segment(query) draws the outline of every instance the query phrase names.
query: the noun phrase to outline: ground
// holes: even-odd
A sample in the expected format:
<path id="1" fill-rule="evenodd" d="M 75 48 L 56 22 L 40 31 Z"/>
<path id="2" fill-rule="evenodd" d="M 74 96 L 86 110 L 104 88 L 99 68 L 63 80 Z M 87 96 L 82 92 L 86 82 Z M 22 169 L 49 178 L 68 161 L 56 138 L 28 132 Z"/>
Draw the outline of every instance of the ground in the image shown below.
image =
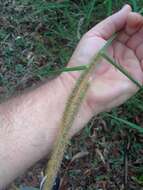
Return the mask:
<path id="1" fill-rule="evenodd" d="M 128 3 L 132 5 L 134 10 L 139 12 L 143 12 L 143 2 L 139 0 L 130 0 L 126 1 L 122 0 L 69 0 L 55 0 L 51 1 L 41 0 L 0 0 L 0 95 L 1 101 L 28 88 L 36 85 L 43 81 L 55 77 L 49 73 L 49 71 L 64 67 L 67 63 L 74 49 L 82 34 L 105 17 L 120 9 L 123 4 Z M 140 92 L 122 106 L 113 110 L 109 115 L 105 113 L 93 118 L 81 133 L 72 139 L 63 161 L 62 168 L 59 173 L 62 180 L 62 185 L 61 189 L 94 190 L 120 190 L 122 189 L 139 190 L 143 189 L 143 134 L 138 130 L 138 126 L 143 126 L 143 92 Z M 26 173 L 15 181 L 16 186 L 25 185 L 38 188 L 42 177 L 46 161 L 46 159 L 37 164 Z"/>

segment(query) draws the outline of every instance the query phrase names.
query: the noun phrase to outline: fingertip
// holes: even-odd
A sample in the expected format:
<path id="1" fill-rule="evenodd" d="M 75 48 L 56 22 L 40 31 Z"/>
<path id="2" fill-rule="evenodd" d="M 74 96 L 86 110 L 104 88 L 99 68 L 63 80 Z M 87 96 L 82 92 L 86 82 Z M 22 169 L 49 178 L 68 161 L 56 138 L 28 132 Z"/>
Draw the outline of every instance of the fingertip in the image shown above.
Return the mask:
<path id="1" fill-rule="evenodd" d="M 119 15 L 119 14 L 123 16 L 123 14 L 126 18 L 127 20 L 128 15 L 131 13 L 132 9 L 130 5 L 129 4 L 125 4 L 118 12 L 117 14 Z"/>
<path id="2" fill-rule="evenodd" d="M 132 10 L 132 9 L 130 5 L 129 4 L 125 4 L 122 8 L 122 10 L 128 10 L 130 13 Z"/>

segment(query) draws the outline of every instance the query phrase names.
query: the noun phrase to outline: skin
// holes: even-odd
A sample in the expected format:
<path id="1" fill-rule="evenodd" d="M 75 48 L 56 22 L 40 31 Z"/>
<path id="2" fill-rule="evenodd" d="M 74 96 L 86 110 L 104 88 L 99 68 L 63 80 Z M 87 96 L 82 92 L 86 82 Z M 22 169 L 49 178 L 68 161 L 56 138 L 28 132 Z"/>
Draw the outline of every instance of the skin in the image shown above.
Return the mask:
<path id="1" fill-rule="evenodd" d="M 73 72 L 71 73 L 61 74 L 60 76 L 52 81 L 47 83 L 36 89 L 17 97 L 11 99 L 5 102 L 0 105 L 0 121 L 1 125 L 0 130 L 0 189 L 12 182 L 15 178 L 39 160 L 48 154 L 51 150 L 57 134 L 59 125 L 65 106 L 67 100 L 81 72 Z M 142 84 L 143 80 L 143 75 L 142 71 L 143 65 L 143 42 L 142 38 L 143 34 L 143 18 L 136 13 L 131 12 L 131 8 L 127 4 L 124 8 L 114 15 L 109 17 L 94 27 L 83 36 L 71 58 L 68 65 L 68 67 L 85 64 L 89 64 L 93 57 L 103 46 L 113 33 L 118 32 L 118 37 L 108 50 L 108 54 L 116 60 L 129 71 L 132 76 Z M 69 135 L 72 136 L 82 129 L 85 124 L 91 119 L 91 117 L 99 113 L 110 109 L 123 103 L 139 90 L 134 84 L 107 62 L 102 59 L 93 73 L 90 80 L 91 86 L 83 103 Z"/>

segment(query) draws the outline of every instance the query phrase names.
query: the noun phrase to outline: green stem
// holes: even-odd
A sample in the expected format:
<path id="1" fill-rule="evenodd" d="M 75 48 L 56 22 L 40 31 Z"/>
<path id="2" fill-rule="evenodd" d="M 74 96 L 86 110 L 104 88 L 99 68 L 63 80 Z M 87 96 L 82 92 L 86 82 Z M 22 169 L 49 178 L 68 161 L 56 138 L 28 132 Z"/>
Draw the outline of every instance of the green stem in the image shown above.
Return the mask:
<path id="1" fill-rule="evenodd" d="M 142 88 L 142 85 L 138 82 L 130 75 L 128 71 L 124 69 L 121 65 L 108 56 L 105 52 L 101 52 L 102 57 L 104 58 L 111 64 L 115 67 L 129 79 L 136 85 L 138 86 L 136 87 Z"/>
<path id="2" fill-rule="evenodd" d="M 117 121 L 122 123 L 126 125 L 126 127 L 128 127 L 130 129 L 134 129 L 141 133 L 143 133 L 143 128 L 133 123 L 132 123 L 129 121 L 123 119 L 107 113 L 103 114 L 108 117 L 112 117 L 111 118 L 116 120 Z"/>
<path id="3" fill-rule="evenodd" d="M 78 71 L 82 71 L 87 69 L 89 65 L 80 65 L 82 66 L 70 67 L 66 67 L 52 71 L 51 70 L 47 71 L 46 72 L 45 68 L 43 68 L 37 72 L 39 75 L 47 75 L 58 74 L 64 72 L 69 72 Z"/>
<path id="4" fill-rule="evenodd" d="M 107 16 L 110 16 L 112 13 L 112 9 L 113 11 L 112 6 L 113 8 L 113 4 L 112 0 L 108 0 L 106 1 L 107 5 L 107 7 L 108 13 L 107 11 Z"/>
<path id="5" fill-rule="evenodd" d="M 142 14 L 143 12 L 143 7 L 139 12 L 139 14 Z"/>

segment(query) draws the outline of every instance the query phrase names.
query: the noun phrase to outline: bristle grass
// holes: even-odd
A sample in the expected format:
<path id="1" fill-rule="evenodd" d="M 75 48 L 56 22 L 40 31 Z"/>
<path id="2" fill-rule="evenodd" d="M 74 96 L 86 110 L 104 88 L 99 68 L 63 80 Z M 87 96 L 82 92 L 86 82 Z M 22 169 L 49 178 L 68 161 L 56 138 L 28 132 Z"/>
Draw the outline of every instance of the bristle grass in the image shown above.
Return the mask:
<path id="1" fill-rule="evenodd" d="M 89 77 L 90 77 L 93 71 L 95 66 L 101 58 L 101 53 L 104 49 L 104 51 L 110 46 L 112 42 L 115 38 L 115 36 L 110 39 L 109 39 L 105 45 L 97 54 L 94 58 L 89 65 L 89 66 L 81 75 L 76 83 L 76 84 L 67 102 L 63 115 L 59 129 L 59 133 L 57 137 L 56 141 L 54 145 L 50 160 L 49 161 L 46 169 L 45 172 L 47 178 L 45 183 L 44 186 L 44 190 L 51 190 L 55 180 L 57 173 L 62 161 L 65 150 L 68 144 L 69 140 L 68 134 L 70 129 L 72 126 L 77 114 L 87 92 L 90 85 L 89 81 Z"/>

